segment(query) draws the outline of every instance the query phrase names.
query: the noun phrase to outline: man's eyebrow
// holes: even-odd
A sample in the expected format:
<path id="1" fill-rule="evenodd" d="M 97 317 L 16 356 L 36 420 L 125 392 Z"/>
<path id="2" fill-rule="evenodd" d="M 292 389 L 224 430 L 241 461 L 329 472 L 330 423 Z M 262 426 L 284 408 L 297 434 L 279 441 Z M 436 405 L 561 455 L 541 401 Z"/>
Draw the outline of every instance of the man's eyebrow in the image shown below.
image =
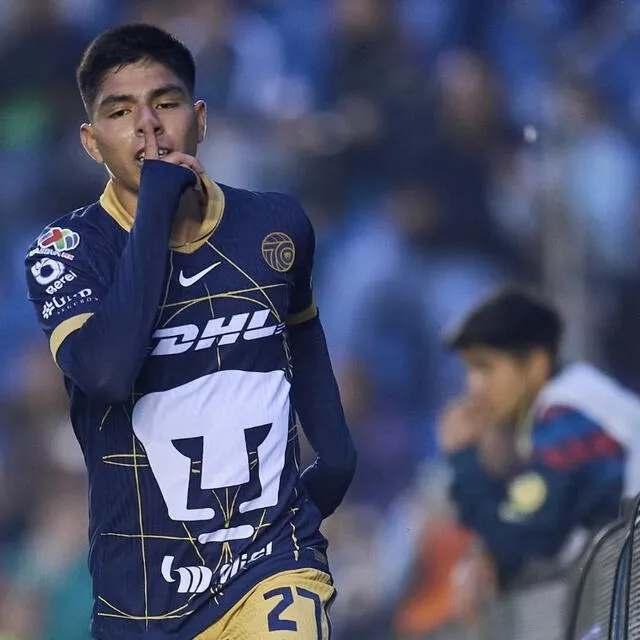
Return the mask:
<path id="1" fill-rule="evenodd" d="M 157 88 L 150 92 L 149 96 L 151 100 L 155 100 L 168 94 L 178 93 L 182 96 L 186 95 L 184 89 L 179 84 L 170 83 Z M 99 105 L 99 109 L 103 109 L 120 103 L 131 103 L 136 102 L 135 96 L 128 94 L 111 94 L 102 99 Z"/>
<path id="2" fill-rule="evenodd" d="M 101 100 L 98 108 L 101 109 L 120 103 L 135 102 L 134 96 L 129 94 L 110 94 Z"/>
<path id="3" fill-rule="evenodd" d="M 177 93 L 181 94 L 181 96 L 185 96 L 185 92 L 182 86 L 173 83 L 169 83 L 155 89 L 151 92 L 150 97 L 152 100 L 157 99 L 164 96 L 168 94 Z"/>

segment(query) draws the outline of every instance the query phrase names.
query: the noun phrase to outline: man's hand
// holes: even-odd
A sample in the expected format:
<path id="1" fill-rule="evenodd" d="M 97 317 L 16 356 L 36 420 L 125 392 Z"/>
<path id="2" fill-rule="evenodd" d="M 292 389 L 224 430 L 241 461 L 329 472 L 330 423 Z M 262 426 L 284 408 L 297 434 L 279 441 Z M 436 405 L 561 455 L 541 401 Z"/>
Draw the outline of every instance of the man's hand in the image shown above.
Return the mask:
<path id="1" fill-rule="evenodd" d="M 515 470 L 520 462 L 516 445 L 516 436 L 514 428 L 509 425 L 490 424 L 484 431 L 478 443 L 480 458 L 483 468 L 492 476 L 498 479 L 504 479 L 510 476 Z"/>
<path id="2" fill-rule="evenodd" d="M 159 160 L 170 163 L 183 166 L 191 170 L 200 178 L 204 175 L 204 170 L 198 159 L 187 154 L 175 151 L 168 154 L 162 157 L 159 156 L 159 150 L 157 140 L 154 132 L 147 132 L 144 137 L 145 143 L 145 160 Z"/>
<path id="3" fill-rule="evenodd" d="M 439 421 L 438 430 L 441 449 L 446 453 L 453 453 L 478 442 L 484 432 L 490 423 L 485 411 L 478 403 L 466 398 L 456 399 L 445 411 Z"/>
<path id="4" fill-rule="evenodd" d="M 179 211 L 195 203 L 200 207 L 205 207 L 207 198 L 203 183 L 203 178 L 206 172 L 197 158 L 181 152 L 172 152 L 162 157 L 159 156 L 157 139 L 154 132 L 149 132 L 144 135 L 145 141 L 145 161 L 150 160 L 158 160 L 186 168 L 194 172 L 198 179 L 196 186 L 192 189 L 188 189 L 182 198 Z"/>

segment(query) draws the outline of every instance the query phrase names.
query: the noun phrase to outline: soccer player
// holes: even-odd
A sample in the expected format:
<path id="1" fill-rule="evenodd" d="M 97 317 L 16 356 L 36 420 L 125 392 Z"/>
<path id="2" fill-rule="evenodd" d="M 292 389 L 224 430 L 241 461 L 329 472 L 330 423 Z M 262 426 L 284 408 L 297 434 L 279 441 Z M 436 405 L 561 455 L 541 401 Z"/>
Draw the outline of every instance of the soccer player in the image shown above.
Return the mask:
<path id="1" fill-rule="evenodd" d="M 205 134 L 206 107 L 194 98 L 195 70 L 191 53 L 168 33 L 148 25 L 125 25 L 102 33 L 86 49 L 76 76 L 90 122 L 81 126 L 81 142 L 92 159 L 106 166 L 110 179 L 99 201 L 74 211 L 46 227 L 30 249 L 25 263 L 29 293 L 70 397 L 72 423 L 88 466 L 90 514 L 90 566 L 94 587 L 93 633 L 96 638 L 317 639 L 329 637 L 328 608 L 335 594 L 319 525 L 340 504 L 355 470 L 355 453 L 345 421 L 310 283 L 315 241 L 311 224 L 296 201 L 285 195 L 245 191 L 213 183 L 194 155 Z M 310 468 L 300 474 L 297 417 L 318 457 Z"/>
<path id="2" fill-rule="evenodd" d="M 447 343 L 462 357 L 466 370 L 468 396 L 455 402 L 440 423 L 440 440 L 454 471 L 452 492 L 462 523 L 478 534 L 495 566 L 500 585 L 508 585 L 531 560 L 558 559 L 558 553 L 578 530 L 593 530 L 618 517 L 622 495 L 638 492 L 638 438 L 634 435 L 640 423 L 640 399 L 594 367 L 581 361 L 562 368 L 557 357 L 564 323 L 551 305 L 521 289 L 503 289 L 475 308 L 448 337 Z"/>

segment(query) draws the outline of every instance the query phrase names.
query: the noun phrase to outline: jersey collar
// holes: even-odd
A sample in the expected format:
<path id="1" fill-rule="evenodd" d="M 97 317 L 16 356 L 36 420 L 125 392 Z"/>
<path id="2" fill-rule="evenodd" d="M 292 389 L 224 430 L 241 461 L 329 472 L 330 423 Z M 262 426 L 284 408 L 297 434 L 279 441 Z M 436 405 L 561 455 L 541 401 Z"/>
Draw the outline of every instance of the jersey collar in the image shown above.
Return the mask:
<path id="1" fill-rule="evenodd" d="M 204 175 L 202 179 L 209 198 L 208 202 L 207 211 L 197 238 L 187 243 L 179 244 L 172 239 L 170 243 L 170 248 L 175 251 L 186 253 L 192 253 L 205 243 L 218 226 L 224 212 L 225 200 L 223 191 L 219 186 Z M 114 221 L 128 233 L 132 228 L 134 219 L 126 210 L 116 195 L 112 180 L 109 180 L 100 198 L 100 205 Z"/>

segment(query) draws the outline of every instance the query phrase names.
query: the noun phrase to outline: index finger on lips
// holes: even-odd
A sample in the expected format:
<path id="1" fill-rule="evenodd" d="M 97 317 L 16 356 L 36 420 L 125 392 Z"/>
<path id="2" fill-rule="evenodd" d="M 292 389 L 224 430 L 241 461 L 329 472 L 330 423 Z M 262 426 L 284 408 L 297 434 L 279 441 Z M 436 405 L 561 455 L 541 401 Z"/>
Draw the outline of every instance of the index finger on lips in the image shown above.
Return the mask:
<path id="1" fill-rule="evenodd" d="M 145 159 L 159 159 L 158 145 L 155 133 L 152 128 L 151 130 L 145 130 L 144 135 L 145 148 L 144 151 L 145 155 Z"/>

